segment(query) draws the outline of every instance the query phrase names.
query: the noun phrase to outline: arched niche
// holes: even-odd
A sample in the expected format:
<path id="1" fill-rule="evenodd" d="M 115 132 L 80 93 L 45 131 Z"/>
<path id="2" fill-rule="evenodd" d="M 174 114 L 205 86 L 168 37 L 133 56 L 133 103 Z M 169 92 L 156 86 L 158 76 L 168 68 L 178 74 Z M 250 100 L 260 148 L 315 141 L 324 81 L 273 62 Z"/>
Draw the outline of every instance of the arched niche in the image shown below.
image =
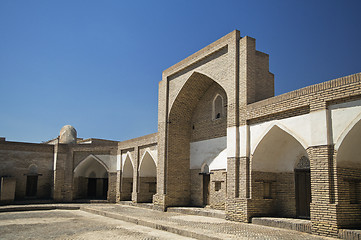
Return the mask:
<path id="1" fill-rule="evenodd" d="M 78 164 L 76 168 L 74 170 L 74 177 L 89 177 L 90 172 L 94 172 L 96 178 L 101 178 L 106 174 L 108 173 L 108 169 L 106 165 L 99 159 L 93 155 L 90 155 Z"/>
<path id="2" fill-rule="evenodd" d="M 308 156 L 306 150 L 298 140 L 290 134 L 275 124 L 264 136 L 257 146 L 253 154 L 252 159 L 252 171 L 275 172 L 293 172 L 296 164 L 302 156 Z"/>
<path id="3" fill-rule="evenodd" d="M 224 99 L 227 96 L 225 90 L 217 83 L 212 79 L 205 75 L 197 72 L 194 72 L 183 86 L 172 105 L 170 110 L 168 120 L 167 147 L 166 166 L 166 193 L 169 197 L 168 202 L 169 206 L 188 205 L 191 203 L 191 192 L 190 175 L 190 145 L 192 141 L 199 141 L 204 138 L 198 133 L 205 132 L 201 129 L 205 127 L 201 118 L 205 118 L 205 121 L 213 122 L 207 126 L 208 130 L 212 128 L 214 124 L 220 124 L 219 122 L 215 123 L 212 116 L 212 103 L 216 90 L 224 95 Z M 227 117 L 225 119 L 224 128 L 218 137 L 226 136 Z M 207 102 L 204 108 L 199 107 L 202 102 Z M 209 101 L 204 97 L 209 95 L 210 99 Z M 212 90 L 212 94 L 205 94 L 208 92 Z M 214 129 L 220 128 L 214 125 Z"/>
<path id="4" fill-rule="evenodd" d="M 146 150 L 141 159 L 139 169 L 139 183 L 138 202 L 152 202 L 153 195 L 156 193 L 156 186 L 157 178 L 156 180 L 157 173 L 156 164 L 154 159 L 150 152 Z"/>
<path id="5" fill-rule="evenodd" d="M 354 124 L 347 127 L 342 134 L 345 137 L 338 143 L 338 147 L 336 156 L 337 182 L 338 187 L 337 201 L 339 206 L 338 211 L 340 218 L 344 218 L 347 220 L 342 223 L 344 228 L 359 226 L 361 225 L 361 216 L 360 212 L 361 198 L 361 130 L 361 121 L 359 117 L 354 120 Z M 347 217 L 353 215 L 352 219 Z"/>
<path id="6" fill-rule="evenodd" d="M 212 114 L 213 120 L 219 119 L 223 117 L 224 117 L 224 103 L 222 95 L 218 94 L 217 93 L 213 100 L 212 109 Z"/>
<path id="7" fill-rule="evenodd" d="M 352 127 L 346 129 L 343 133 L 344 137 L 340 143 L 337 152 L 337 167 L 346 168 L 356 168 L 361 169 L 361 120 L 357 121 Z"/>
<path id="8" fill-rule="evenodd" d="M 125 178 L 133 178 L 133 173 L 134 169 L 133 162 L 131 159 L 129 154 L 127 154 L 125 159 L 124 162 L 122 172 L 122 177 Z"/>
<path id="9" fill-rule="evenodd" d="M 108 191 L 108 169 L 106 165 L 99 159 L 95 155 L 90 155 L 79 163 L 74 170 L 74 194 L 75 198 L 82 199 L 86 198 L 95 199 L 107 199 Z"/>
<path id="10" fill-rule="evenodd" d="M 293 134 L 288 132 L 275 124 L 264 136 L 258 144 L 251 158 L 251 197 L 263 202 L 263 207 L 260 214 L 269 216 L 276 215 L 284 217 L 309 217 L 309 203 L 310 199 L 303 195 L 301 196 L 308 199 L 307 205 L 305 211 L 299 211 L 297 203 L 299 194 L 298 189 L 299 187 L 303 188 L 310 187 L 310 173 L 308 167 L 306 176 L 302 175 L 304 171 L 300 169 L 302 164 L 306 164 L 305 161 L 308 157 L 306 150 Z M 299 171 L 302 176 L 297 177 Z M 302 177 L 304 181 L 300 183 Z M 297 213 L 301 212 L 302 216 Z"/>
<path id="11" fill-rule="evenodd" d="M 146 151 L 142 159 L 141 160 L 139 170 L 140 177 L 156 177 L 157 170 L 156 169 L 156 164 L 154 159 L 150 153 L 149 151 Z"/>
<path id="12" fill-rule="evenodd" d="M 134 168 L 130 153 L 128 152 L 124 160 L 122 170 L 121 192 L 121 200 L 129 201 L 132 199 L 133 185 L 133 176 Z"/>

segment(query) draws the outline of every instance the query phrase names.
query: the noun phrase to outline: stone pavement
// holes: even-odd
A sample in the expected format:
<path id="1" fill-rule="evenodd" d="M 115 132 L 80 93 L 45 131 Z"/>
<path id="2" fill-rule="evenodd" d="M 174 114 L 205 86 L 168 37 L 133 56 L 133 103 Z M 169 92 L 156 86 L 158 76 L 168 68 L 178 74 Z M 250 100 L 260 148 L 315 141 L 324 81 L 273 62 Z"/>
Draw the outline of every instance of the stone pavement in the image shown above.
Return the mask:
<path id="1" fill-rule="evenodd" d="M 135 223 L 141 225 L 176 233 L 180 235 L 200 239 L 288 239 L 300 240 L 309 239 L 333 239 L 294 231 L 250 224 L 233 222 L 222 219 L 209 217 L 188 215 L 170 212 L 161 212 L 149 209 L 135 207 L 115 204 L 116 205 L 88 205 L 81 208 L 82 210 L 97 214 Z"/>
<path id="2" fill-rule="evenodd" d="M 202 216 L 189 215 L 172 212 L 161 212 L 149 209 L 117 204 L 52 204 L 50 205 L 39 205 L 34 207 L 34 205 L 28 206 L 33 208 L 38 207 L 60 207 L 64 208 L 69 207 L 79 208 L 84 211 L 139 225 L 168 232 L 177 234 L 181 236 L 199 239 L 296 239 L 333 239 L 294 231 L 270 227 L 251 224 L 233 222 L 222 219 Z M 11 210 L 12 205 L 5 207 L 0 207 L 0 211 Z M 147 238 L 150 239 L 161 239 L 159 238 Z"/>
<path id="3" fill-rule="evenodd" d="M 138 240 L 139 239 L 159 239 L 164 240 L 173 239 L 186 240 L 191 238 L 184 237 L 171 233 L 115 219 L 105 217 L 78 210 L 44 210 L 40 211 L 5 212 L 0 213 L 0 239 L 9 240 L 35 239 L 38 240 L 58 239 L 77 240 L 97 240 L 120 239 Z"/>

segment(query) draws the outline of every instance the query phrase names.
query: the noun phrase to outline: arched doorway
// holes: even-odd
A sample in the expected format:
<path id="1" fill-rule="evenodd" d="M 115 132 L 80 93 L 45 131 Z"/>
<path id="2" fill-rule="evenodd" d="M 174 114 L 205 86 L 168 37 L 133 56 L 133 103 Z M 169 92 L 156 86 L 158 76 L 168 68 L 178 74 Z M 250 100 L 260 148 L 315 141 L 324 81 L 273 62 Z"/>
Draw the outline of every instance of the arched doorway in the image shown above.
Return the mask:
<path id="1" fill-rule="evenodd" d="M 361 224 L 361 155 L 361 120 L 357 119 L 358 121 L 344 130 L 342 136 L 345 136 L 337 142 L 335 147 L 337 153 L 336 157 L 337 167 L 337 189 L 338 193 L 337 196 L 338 218 L 343 220 L 339 223 L 341 227 L 349 228 L 352 227 L 359 227 Z M 348 217 L 352 215 L 352 218 Z"/>
<path id="2" fill-rule="evenodd" d="M 227 98 L 226 91 L 217 82 L 205 75 L 195 71 L 188 79 L 178 94 L 171 106 L 168 119 L 166 159 L 166 172 L 165 176 L 167 201 L 167 206 L 185 206 L 193 204 L 198 205 L 202 205 L 202 185 L 203 179 L 199 175 L 202 162 L 195 164 L 191 164 L 190 153 L 191 144 L 197 142 L 204 141 L 206 145 L 208 140 L 227 136 Z M 191 170 L 190 165 L 195 165 Z"/>
<path id="3" fill-rule="evenodd" d="M 74 170 L 74 198 L 81 199 L 107 199 L 108 189 L 108 171 L 105 165 L 98 159 L 95 156 L 91 155 L 78 164 L 78 165 Z"/>
<path id="4" fill-rule="evenodd" d="M 128 201 L 132 200 L 133 184 L 133 172 L 134 170 L 133 163 L 130 157 L 130 153 L 127 153 L 127 154 L 125 158 L 122 170 L 121 192 L 121 200 Z"/>
<path id="5" fill-rule="evenodd" d="M 156 180 L 157 172 L 156 165 L 154 159 L 150 153 L 149 151 L 146 151 L 142 157 L 139 169 L 139 185 L 138 202 L 152 202 L 153 196 L 156 192 L 156 186 L 157 178 Z"/>
<path id="6" fill-rule="evenodd" d="M 309 162 L 307 165 L 308 155 L 304 147 L 293 134 L 280 126 L 274 125 L 265 135 L 258 144 L 252 155 L 251 160 L 252 167 L 251 196 L 255 204 L 261 204 L 262 206 L 257 206 L 258 211 L 254 216 L 272 216 L 309 218 L 310 214 L 310 204 L 311 200 L 310 185 Z"/>

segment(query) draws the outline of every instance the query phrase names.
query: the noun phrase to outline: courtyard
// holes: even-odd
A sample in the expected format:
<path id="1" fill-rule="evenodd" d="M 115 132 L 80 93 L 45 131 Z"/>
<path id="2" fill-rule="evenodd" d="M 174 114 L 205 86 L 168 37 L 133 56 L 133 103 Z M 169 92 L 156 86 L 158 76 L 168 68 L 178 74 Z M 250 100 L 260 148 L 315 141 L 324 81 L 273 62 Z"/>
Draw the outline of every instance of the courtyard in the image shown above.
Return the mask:
<path id="1" fill-rule="evenodd" d="M 0 216 L 0 239 L 113 239 L 311 239 L 333 239 L 294 231 L 251 224 L 233 222 L 218 218 L 183 214 L 171 212 L 161 212 L 149 209 L 117 204 L 73 204 L 51 205 L 42 204 L 38 205 L 6 206 L 0 207 L 1 211 Z M 75 209 L 79 210 L 68 210 L 71 208 Z"/>

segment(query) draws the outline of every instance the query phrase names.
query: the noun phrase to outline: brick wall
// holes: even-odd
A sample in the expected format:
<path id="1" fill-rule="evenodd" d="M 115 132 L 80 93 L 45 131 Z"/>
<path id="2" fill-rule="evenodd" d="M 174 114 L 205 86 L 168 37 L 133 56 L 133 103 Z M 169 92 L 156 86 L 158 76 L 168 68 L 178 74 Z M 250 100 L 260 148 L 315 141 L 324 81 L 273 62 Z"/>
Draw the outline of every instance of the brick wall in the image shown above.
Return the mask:
<path id="1" fill-rule="evenodd" d="M 140 177 L 139 182 L 139 191 L 137 195 L 137 202 L 152 202 L 153 196 L 156 192 L 155 190 L 156 188 L 156 177 Z M 153 187 L 150 185 L 154 185 L 154 189 L 153 191 Z"/>
<path id="2" fill-rule="evenodd" d="M 211 171 L 210 180 L 210 207 L 216 209 L 224 210 L 225 209 L 225 205 L 227 194 L 227 174 L 226 170 L 213 170 Z"/>
<path id="3" fill-rule="evenodd" d="M 36 165 L 38 177 L 36 198 L 51 198 L 51 194 L 53 179 L 53 146 L 38 144 L 7 142 L 0 142 L 0 176 L 7 176 L 16 178 L 15 199 L 22 199 L 26 198 L 26 193 L 27 175 L 31 173 L 29 167 Z"/>
<path id="4" fill-rule="evenodd" d="M 190 170 L 191 188 L 191 201 L 190 205 L 193 206 L 203 206 L 203 176 L 199 174 L 201 171 L 201 169 L 192 169 Z"/>
<path id="5" fill-rule="evenodd" d="M 361 224 L 361 169 L 349 168 L 345 168 L 337 167 L 337 184 L 338 190 L 337 213 L 337 223 L 340 228 L 358 228 Z"/>
<path id="6" fill-rule="evenodd" d="M 122 178 L 121 192 L 121 196 L 120 200 L 125 201 L 123 200 L 130 201 L 131 199 L 133 183 L 133 178 Z"/>
<path id="7" fill-rule="evenodd" d="M 220 137 L 226 136 L 227 120 L 227 97 L 224 91 L 217 83 L 213 83 L 204 94 L 198 103 L 193 112 L 191 123 L 191 141 L 192 142 L 210 139 Z M 214 119 L 213 112 L 213 102 L 217 94 L 221 95 L 223 99 L 223 111 L 219 119 Z"/>

